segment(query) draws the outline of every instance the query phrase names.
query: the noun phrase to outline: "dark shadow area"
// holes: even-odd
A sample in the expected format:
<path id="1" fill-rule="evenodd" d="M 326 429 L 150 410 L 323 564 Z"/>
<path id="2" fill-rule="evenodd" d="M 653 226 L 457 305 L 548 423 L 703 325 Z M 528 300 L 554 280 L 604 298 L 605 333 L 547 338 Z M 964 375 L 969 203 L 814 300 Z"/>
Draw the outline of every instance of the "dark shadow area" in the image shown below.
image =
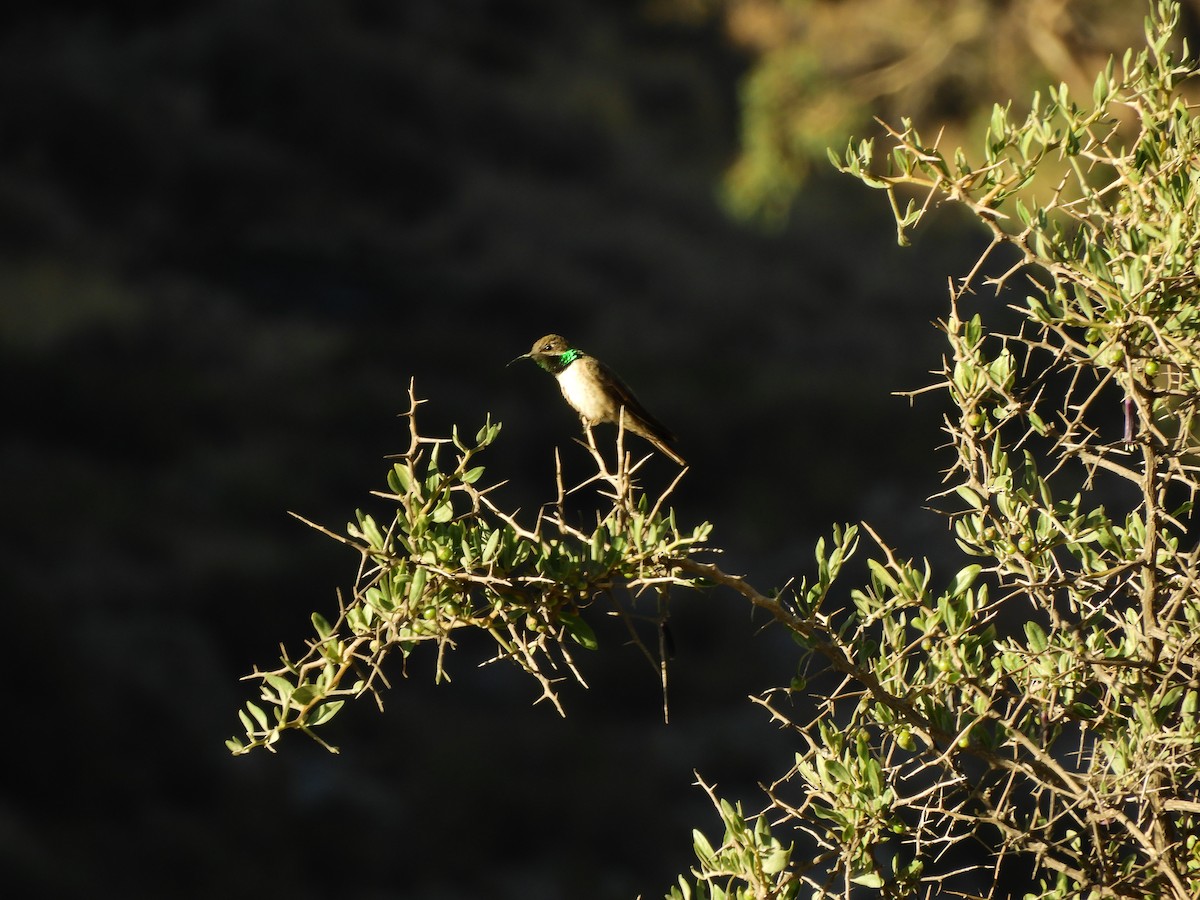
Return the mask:
<path id="1" fill-rule="evenodd" d="M 691 828 L 720 829 L 693 772 L 757 810 L 758 788 L 791 765 L 791 744 L 746 697 L 792 677 L 795 647 L 728 594 L 680 597 L 673 604 L 672 723 L 663 725 L 657 677 L 616 626 L 596 622 L 603 649 L 580 660 L 591 690 L 568 690 L 563 721 L 516 670 L 485 666 L 485 644 L 464 638 L 446 685 L 431 685 L 432 660 L 417 652 L 378 715 L 367 702 L 345 708 L 329 731 L 339 757 L 297 737 L 276 753 L 230 759 L 223 745 L 248 694 L 237 678 L 308 636 L 310 612 L 336 608 L 334 590 L 352 583 L 357 557 L 286 515 L 289 509 L 339 530 L 384 482 L 387 455 L 405 446 L 405 389 L 415 377 L 428 433 L 478 429 L 489 412 L 505 429 L 482 461 L 509 484 L 499 497 L 530 512 L 554 496 L 553 448 L 561 447 L 569 475 L 588 475 L 576 420 L 543 372 L 507 363 L 541 333 L 560 331 L 614 367 L 677 435 L 692 470 L 676 497 L 681 522 L 713 521 L 726 566 L 766 589 L 810 570 L 813 542 L 834 523 L 866 519 L 910 555 L 936 557 L 951 546 L 944 523 L 921 506 L 938 487 L 940 401 L 931 394 L 912 407 L 890 392 L 922 386 L 939 365 L 946 275 L 961 272 L 979 249 L 964 222 L 941 218 L 900 252 L 884 200 L 848 180 L 816 177 L 786 232 L 766 235 L 730 221 L 715 204 L 715 184 L 734 146 L 738 60 L 716 30 L 647 20 L 636 3 L 228 2 L 41 6 L 0 15 L 0 382 L 7 423 L 1 443 L 5 529 L 0 545 L 10 689 L 5 717 L 10 758 L 0 795 L 0 863 L 14 896 L 541 898 L 657 897 L 692 864 Z M 676 469 L 656 458 L 645 477 L 664 484 Z"/>

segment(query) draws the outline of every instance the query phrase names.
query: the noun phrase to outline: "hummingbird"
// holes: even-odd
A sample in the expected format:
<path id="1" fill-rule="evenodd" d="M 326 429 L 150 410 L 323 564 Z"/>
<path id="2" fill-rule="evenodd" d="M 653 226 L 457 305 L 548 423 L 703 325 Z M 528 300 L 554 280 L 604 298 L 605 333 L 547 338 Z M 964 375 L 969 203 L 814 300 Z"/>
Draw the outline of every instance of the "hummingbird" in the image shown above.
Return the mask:
<path id="1" fill-rule="evenodd" d="M 669 446 L 675 439 L 673 434 L 649 413 L 620 378 L 601 361 L 577 348 L 560 335 L 548 334 L 535 342 L 531 350 L 513 360 L 509 365 L 521 359 L 530 358 L 544 370 L 554 375 L 567 402 L 578 414 L 589 437 L 591 426 L 602 423 L 619 423 L 623 409 L 625 429 L 642 437 L 680 466 L 687 465 L 682 457 Z"/>

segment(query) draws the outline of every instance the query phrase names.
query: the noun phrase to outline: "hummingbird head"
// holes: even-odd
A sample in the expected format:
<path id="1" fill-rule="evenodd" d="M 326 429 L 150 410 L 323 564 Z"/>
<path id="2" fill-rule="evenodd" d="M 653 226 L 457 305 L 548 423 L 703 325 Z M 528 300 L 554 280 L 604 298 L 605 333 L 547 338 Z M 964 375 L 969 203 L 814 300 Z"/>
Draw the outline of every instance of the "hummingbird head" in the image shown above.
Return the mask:
<path id="1" fill-rule="evenodd" d="M 533 345 L 530 351 L 517 357 L 508 364 L 509 365 L 519 360 L 528 358 L 532 359 L 542 368 L 555 373 L 559 372 L 578 357 L 579 351 L 571 346 L 569 342 L 561 336 L 556 334 L 548 334 L 537 340 Z"/>

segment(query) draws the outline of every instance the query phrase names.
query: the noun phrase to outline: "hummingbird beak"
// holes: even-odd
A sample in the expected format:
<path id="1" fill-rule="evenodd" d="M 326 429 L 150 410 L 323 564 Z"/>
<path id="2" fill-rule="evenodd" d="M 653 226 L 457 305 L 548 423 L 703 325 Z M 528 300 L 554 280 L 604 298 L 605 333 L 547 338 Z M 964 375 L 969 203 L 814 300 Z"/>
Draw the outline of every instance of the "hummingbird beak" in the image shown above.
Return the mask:
<path id="1" fill-rule="evenodd" d="M 506 366 L 507 367 L 522 359 L 529 358 L 531 355 L 531 353 L 527 353 L 519 356 L 510 361 Z"/>

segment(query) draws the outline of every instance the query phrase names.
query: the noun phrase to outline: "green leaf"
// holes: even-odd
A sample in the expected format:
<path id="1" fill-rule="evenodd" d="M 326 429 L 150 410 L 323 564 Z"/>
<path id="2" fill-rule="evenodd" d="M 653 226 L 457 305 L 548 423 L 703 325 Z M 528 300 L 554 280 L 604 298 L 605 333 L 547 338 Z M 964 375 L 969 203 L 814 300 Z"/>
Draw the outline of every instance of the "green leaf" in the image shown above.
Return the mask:
<path id="1" fill-rule="evenodd" d="M 814 802 L 810 804 L 809 809 L 818 817 L 834 823 L 840 826 L 845 826 L 847 823 L 846 817 L 839 812 L 819 803 Z"/>
<path id="2" fill-rule="evenodd" d="M 702 864 L 707 865 L 713 860 L 715 853 L 710 843 L 704 834 L 699 829 L 693 829 L 692 833 L 693 837 L 693 845 L 697 858 Z"/>
<path id="3" fill-rule="evenodd" d="M 778 847 L 763 857 L 762 864 L 762 869 L 765 874 L 770 875 L 776 875 L 786 869 L 790 860 L 791 852 L 791 848 Z"/>
<path id="4" fill-rule="evenodd" d="M 312 684 L 300 684 L 292 694 L 292 701 L 300 706 L 305 706 L 312 702 L 319 694 L 316 686 Z"/>
<path id="5" fill-rule="evenodd" d="M 282 703 L 286 703 L 292 696 L 295 689 L 293 684 L 284 677 L 274 674 L 265 674 L 264 679 L 269 685 L 275 689 Z"/>
<path id="6" fill-rule="evenodd" d="M 840 761 L 832 759 L 825 760 L 822 769 L 827 776 L 835 785 L 840 784 L 849 783 L 850 779 L 850 775 L 848 769 Z"/>
<path id="7" fill-rule="evenodd" d="M 308 716 L 305 723 L 310 726 L 317 726 L 325 723 L 334 717 L 344 704 L 345 700 L 337 700 L 319 704 Z"/>
<path id="8" fill-rule="evenodd" d="M 870 888 L 879 889 L 884 886 L 884 881 L 881 875 L 875 872 L 870 872 L 850 878 L 853 883 Z"/>
<path id="9" fill-rule="evenodd" d="M 311 616 L 311 621 L 319 637 L 323 640 L 327 639 L 332 632 L 332 628 L 326 619 L 319 612 L 313 612 Z"/>
<path id="10" fill-rule="evenodd" d="M 360 524 L 364 535 L 367 539 L 371 547 L 377 549 L 382 548 L 384 541 L 383 535 L 373 517 L 369 515 L 365 515 L 361 517 Z"/>
<path id="11" fill-rule="evenodd" d="M 491 423 L 489 418 L 488 422 L 476 433 L 475 440 L 477 446 L 481 448 L 493 442 L 500 431 L 502 426 L 502 423 Z"/>
<path id="12" fill-rule="evenodd" d="M 1029 210 L 1021 199 L 1017 198 L 1015 201 L 1015 209 L 1018 217 L 1023 224 L 1027 226 L 1031 224 L 1031 216 Z M 1022 148 L 1024 153 L 1024 138 Z"/>
<path id="13" fill-rule="evenodd" d="M 997 103 L 993 108 L 990 126 L 991 135 L 998 139 L 1002 138 L 1007 130 L 1007 108 L 1001 106 Z"/>
<path id="14" fill-rule="evenodd" d="M 949 589 L 949 597 L 957 597 L 964 593 L 975 581 L 982 570 L 982 566 L 977 564 L 971 564 L 960 570 L 956 575 Z"/>
<path id="15" fill-rule="evenodd" d="M 984 504 L 980 495 L 969 487 L 963 485 L 956 488 L 956 493 L 975 509 L 979 511 L 983 510 Z"/>
<path id="16" fill-rule="evenodd" d="M 1048 639 L 1043 629 L 1035 622 L 1031 621 L 1027 621 L 1024 626 L 1025 633 L 1027 637 L 1030 649 L 1038 653 L 1044 652 L 1048 647 Z"/>
<path id="17" fill-rule="evenodd" d="M 407 494 L 413 483 L 413 477 L 406 464 L 396 463 L 387 478 L 389 486 L 393 492 L 399 495 L 403 495 Z"/>
<path id="18" fill-rule="evenodd" d="M 494 557 L 499 545 L 502 533 L 501 529 L 495 529 L 490 534 L 482 552 L 481 560 L 486 566 Z"/>
<path id="19" fill-rule="evenodd" d="M 412 579 L 409 585 L 408 597 L 411 602 L 416 603 L 421 600 L 426 584 L 428 576 L 428 570 L 422 566 L 417 566 L 413 573 Z"/>
<path id="20" fill-rule="evenodd" d="M 597 650 L 599 645 L 593 630 L 580 616 L 573 613 L 559 612 L 559 618 L 573 639 L 587 650 Z"/>
<path id="21" fill-rule="evenodd" d="M 1099 107 L 1105 104 L 1108 97 L 1109 89 L 1109 79 L 1107 71 L 1101 71 L 1098 75 L 1094 84 L 1093 93 L 1093 99 L 1095 107 Z"/>
<path id="22" fill-rule="evenodd" d="M 882 768 L 877 760 L 873 758 L 869 758 L 865 764 L 865 769 L 868 781 L 872 791 L 876 796 L 882 794 L 884 789 Z"/>
<path id="23" fill-rule="evenodd" d="M 873 578 L 896 594 L 902 594 L 900 586 L 887 569 L 883 563 L 873 559 L 867 559 L 868 567 Z"/>
<path id="24" fill-rule="evenodd" d="M 252 702 L 248 702 L 246 706 L 249 711 L 262 729 L 266 730 L 268 727 L 268 718 L 264 710 Z"/>
<path id="25" fill-rule="evenodd" d="M 975 347 L 981 341 L 983 330 L 981 318 L 979 314 L 975 314 L 966 324 L 966 329 L 965 333 L 968 346 Z"/>

